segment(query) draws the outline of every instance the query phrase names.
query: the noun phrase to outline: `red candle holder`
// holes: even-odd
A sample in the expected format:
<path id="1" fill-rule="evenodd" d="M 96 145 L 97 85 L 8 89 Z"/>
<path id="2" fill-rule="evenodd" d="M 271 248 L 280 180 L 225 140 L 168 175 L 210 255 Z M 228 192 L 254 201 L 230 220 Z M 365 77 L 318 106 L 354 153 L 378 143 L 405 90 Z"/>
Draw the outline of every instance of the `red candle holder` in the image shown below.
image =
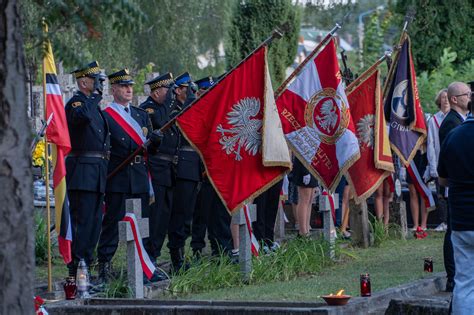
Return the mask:
<path id="1" fill-rule="evenodd" d="M 360 277 L 360 293 L 362 297 L 370 297 L 371 295 L 371 287 L 370 276 L 367 272 L 366 274 L 361 274 Z"/>
<path id="2" fill-rule="evenodd" d="M 65 284 L 64 282 L 63 286 L 65 293 L 65 298 L 68 300 L 74 300 L 76 297 L 77 289 L 74 277 L 69 277 L 65 279 Z"/>
<path id="3" fill-rule="evenodd" d="M 426 257 L 428 258 L 424 258 L 424 270 L 425 272 L 429 272 L 432 273 L 433 271 L 433 259 L 430 257 Z"/>

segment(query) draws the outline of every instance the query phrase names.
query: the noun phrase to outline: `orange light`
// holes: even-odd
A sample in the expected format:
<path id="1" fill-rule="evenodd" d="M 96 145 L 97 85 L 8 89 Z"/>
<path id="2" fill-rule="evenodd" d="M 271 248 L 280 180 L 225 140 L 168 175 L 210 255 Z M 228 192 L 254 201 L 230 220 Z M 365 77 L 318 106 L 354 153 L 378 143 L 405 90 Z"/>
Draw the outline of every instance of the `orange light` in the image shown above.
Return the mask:
<path id="1" fill-rule="evenodd" d="M 341 289 L 341 290 L 337 292 L 336 296 L 340 296 L 343 295 L 343 294 L 345 290 L 343 289 Z"/>

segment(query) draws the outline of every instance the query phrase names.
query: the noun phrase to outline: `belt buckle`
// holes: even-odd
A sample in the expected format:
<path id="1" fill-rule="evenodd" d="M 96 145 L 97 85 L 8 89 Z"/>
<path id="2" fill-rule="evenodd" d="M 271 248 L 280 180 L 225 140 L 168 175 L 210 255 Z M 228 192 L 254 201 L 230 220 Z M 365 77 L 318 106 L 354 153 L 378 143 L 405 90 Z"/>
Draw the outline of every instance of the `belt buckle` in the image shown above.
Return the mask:
<path id="1" fill-rule="evenodd" d="M 141 156 L 138 156 L 138 155 L 134 157 L 134 163 L 136 164 L 141 163 Z"/>

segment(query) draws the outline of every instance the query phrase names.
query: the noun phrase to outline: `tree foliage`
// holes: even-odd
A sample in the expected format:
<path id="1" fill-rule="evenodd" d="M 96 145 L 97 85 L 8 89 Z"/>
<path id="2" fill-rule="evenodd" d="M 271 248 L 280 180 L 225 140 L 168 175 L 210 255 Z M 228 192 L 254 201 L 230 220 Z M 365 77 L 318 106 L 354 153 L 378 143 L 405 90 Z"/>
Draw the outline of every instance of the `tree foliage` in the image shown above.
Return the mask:
<path id="1" fill-rule="evenodd" d="M 442 55 L 439 59 L 439 62 L 437 67 L 430 71 L 422 71 L 417 77 L 417 82 L 421 101 L 424 111 L 433 113 L 439 110 L 438 109 L 435 103 L 435 98 L 439 90 L 446 88 L 451 82 L 458 81 L 467 82 L 473 80 L 472 75 L 474 72 L 474 59 L 464 62 L 461 67 L 456 67 L 457 53 L 450 50 L 452 48 L 446 48 L 442 50 Z"/>
<path id="2" fill-rule="evenodd" d="M 239 3 L 235 9 L 231 25 L 229 30 L 226 49 L 226 56 L 228 68 L 234 66 L 256 48 L 265 39 L 271 34 L 272 30 L 286 22 L 289 22 L 291 30 L 285 34 L 283 38 L 275 41 L 270 45 L 269 54 L 269 65 L 273 80 L 276 85 L 282 82 L 286 75 L 285 72 L 287 67 L 292 64 L 296 54 L 297 43 L 297 39 L 299 31 L 300 17 L 299 11 L 297 7 L 293 5 L 291 0 L 246 0 Z"/>
<path id="3" fill-rule="evenodd" d="M 443 49 L 449 47 L 458 54 L 454 64 L 459 65 L 463 64 L 471 59 L 474 48 L 474 12 L 472 0 L 457 0 L 449 1 L 427 0 L 398 0 L 395 6 L 395 11 L 403 16 L 411 4 L 416 10 L 415 18 L 408 31 L 413 39 L 413 52 L 415 59 L 417 69 L 430 71 L 436 68 L 441 56 L 443 55 Z"/>

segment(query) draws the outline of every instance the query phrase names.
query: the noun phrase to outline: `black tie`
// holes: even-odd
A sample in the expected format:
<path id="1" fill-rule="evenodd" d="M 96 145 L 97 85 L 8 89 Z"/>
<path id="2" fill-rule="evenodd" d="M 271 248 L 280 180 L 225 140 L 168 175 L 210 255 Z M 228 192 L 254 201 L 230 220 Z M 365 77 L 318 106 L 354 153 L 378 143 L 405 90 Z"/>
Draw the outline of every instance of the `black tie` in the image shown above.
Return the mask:
<path id="1" fill-rule="evenodd" d="M 128 114 L 130 111 L 131 110 L 127 107 L 125 107 L 125 110 Z"/>

